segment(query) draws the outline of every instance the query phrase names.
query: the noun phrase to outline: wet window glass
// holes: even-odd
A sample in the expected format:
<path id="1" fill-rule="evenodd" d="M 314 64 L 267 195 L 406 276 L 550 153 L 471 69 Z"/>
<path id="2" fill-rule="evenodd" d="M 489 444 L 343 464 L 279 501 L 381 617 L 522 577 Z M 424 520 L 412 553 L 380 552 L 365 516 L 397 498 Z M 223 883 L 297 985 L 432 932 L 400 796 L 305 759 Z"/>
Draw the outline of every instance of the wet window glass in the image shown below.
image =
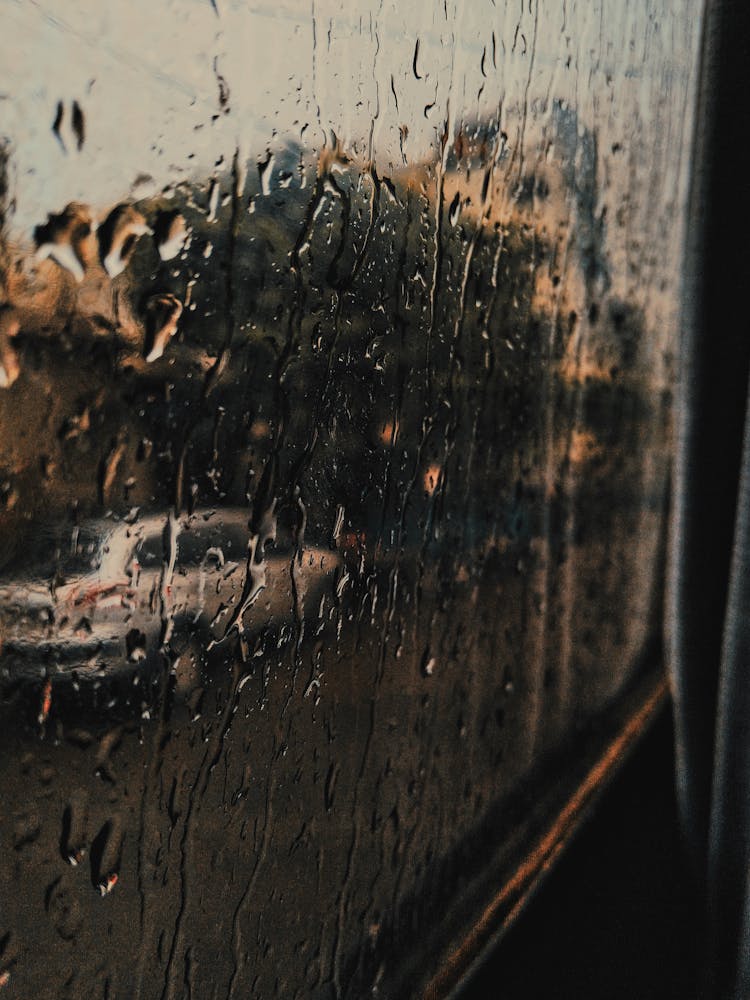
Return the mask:
<path id="1" fill-rule="evenodd" d="M 451 964 L 481 913 L 510 914 L 523 874 L 624 719 L 663 694 L 660 646 L 680 265 L 700 21 L 688 3 L 544 3 L 538 0 L 406 5 L 358 0 L 249 6 L 236 0 L 114 4 L 17 0 L 0 13 L 0 691 L 3 813 L 0 817 L 0 989 L 15 997 L 272 998 L 448 995 Z"/>

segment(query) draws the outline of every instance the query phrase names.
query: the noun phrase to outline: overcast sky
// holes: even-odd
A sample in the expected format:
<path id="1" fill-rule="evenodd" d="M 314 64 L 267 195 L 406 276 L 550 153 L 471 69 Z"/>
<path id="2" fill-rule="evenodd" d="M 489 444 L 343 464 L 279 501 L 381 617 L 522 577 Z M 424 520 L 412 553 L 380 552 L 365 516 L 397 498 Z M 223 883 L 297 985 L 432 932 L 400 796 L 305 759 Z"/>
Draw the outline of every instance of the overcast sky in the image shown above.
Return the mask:
<path id="1" fill-rule="evenodd" d="M 35 224 L 73 199 L 89 202 L 100 214 L 124 197 L 145 197 L 182 178 L 206 179 L 221 156 L 229 163 L 237 144 L 250 157 L 262 157 L 269 142 L 296 138 L 315 150 L 330 127 L 365 159 L 370 145 L 381 173 L 403 162 L 401 144 L 410 163 L 434 154 L 444 124 L 494 114 L 502 102 L 503 122 L 512 142 L 541 149 L 544 119 L 534 108 L 549 97 L 570 100 L 586 127 L 596 128 L 603 143 L 630 144 L 645 120 L 658 132 L 659 95 L 665 84 L 649 67 L 688 78 L 694 64 L 695 20 L 683 15 L 690 4 L 640 0 L 548 0 L 450 0 L 407 4 L 396 0 L 288 0 L 250 4 L 242 0 L 175 0 L 130 0 L 122 4 L 93 0 L 2 0 L 0 42 L 0 134 L 11 146 L 11 189 L 16 204 L 9 228 L 14 241 L 28 241 Z M 77 100 L 85 116 L 85 144 L 78 152 L 71 126 L 72 101 Z M 229 114 L 219 114 L 220 75 L 229 87 Z M 59 100 L 65 111 L 60 132 L 66 150 L 51 129 Z M 670 157 L 684 138 L 666 135 L 661 138 Z M 676 115 L 668 108 L 668 127 L 673 128 Z"/>

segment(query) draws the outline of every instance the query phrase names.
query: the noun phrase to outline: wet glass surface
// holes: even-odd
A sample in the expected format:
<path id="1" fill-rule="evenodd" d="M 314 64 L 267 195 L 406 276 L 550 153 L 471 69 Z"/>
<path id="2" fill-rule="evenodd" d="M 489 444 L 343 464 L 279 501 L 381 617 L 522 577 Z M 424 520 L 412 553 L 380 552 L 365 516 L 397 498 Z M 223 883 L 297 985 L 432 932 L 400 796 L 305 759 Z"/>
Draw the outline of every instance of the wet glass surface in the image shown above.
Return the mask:
<path id="1" fill-rule="evenodd" d="M 545 768 L 658 664 L 679 266 L 699 25 L 687 3 L 423 5 L 411 12 L 381 3 L 249 6 L 224 0 L 167 5 L 6 4 L 0 103 L 3 233 L 0 270 L 0 693 L 2 760 L 0 982 L 15 997 L 343 997 L 417 995 L 430 963 L 429 938 L 466 883 L 482 875 L 476 844 L 509 845 L 524 823 L 506 804 L 544 781 Z M 406 956 L 419 970 L 404 982 Z"/>

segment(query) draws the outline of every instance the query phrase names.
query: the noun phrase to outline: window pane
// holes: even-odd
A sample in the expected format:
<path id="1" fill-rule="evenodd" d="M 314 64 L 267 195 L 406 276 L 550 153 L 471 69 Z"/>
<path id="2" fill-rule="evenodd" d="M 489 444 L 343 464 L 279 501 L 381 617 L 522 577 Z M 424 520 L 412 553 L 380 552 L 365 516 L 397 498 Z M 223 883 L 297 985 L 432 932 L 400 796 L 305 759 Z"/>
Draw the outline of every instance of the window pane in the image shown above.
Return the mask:
<path id="1" fill-rule="evenodd" d="M 302 997 L 420 996 L 453 945 L 554 823 L 621 723 L 659 693 L 663 574 L 677 335 L 676 311 L 700 22 L 686 2 L 394 4 L 370 1 L 256 4 L 217 0 L 164 5 L 47 1 L 5 5 L 0 113 L 3 227 L 0 293 L 0 667 L 3 781 L 0 972 L 21 996 Z"/>

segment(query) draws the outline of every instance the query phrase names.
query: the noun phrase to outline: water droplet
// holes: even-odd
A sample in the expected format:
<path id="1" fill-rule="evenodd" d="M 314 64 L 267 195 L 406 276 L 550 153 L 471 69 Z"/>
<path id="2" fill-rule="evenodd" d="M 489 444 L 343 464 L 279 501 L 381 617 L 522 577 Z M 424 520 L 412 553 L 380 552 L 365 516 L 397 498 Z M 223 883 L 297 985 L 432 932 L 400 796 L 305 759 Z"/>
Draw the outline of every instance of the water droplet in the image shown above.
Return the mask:
<path id="1" fill-rule="evenodd" d="M 432 676 L 435 670 L 437 663 L 436 657 L 431 655 L 429 649 L 426 649 L 423 654 L 421 662 L 421 671 L 424 677 Z"/>
<path id="2" fill-rule="evenodd" d="M 154 238 L 160 258 L 164 261 L 172 260 L 185 248 L 189 238 L 189 232 L 183 215 L 177 210 L 160 212 L 154 227 Z"/>
<path id="3" fill-rule="evenodd" d="M 269 151 L 266 159 L 262 162 L 258 163 L 258 170 L 261 183 L 261 189 L 264 196 L 270 195 L 271 191 L 271 185 L 273 169 L 275 162 L 275 155 Z"/>
<path id="4" fill-rule="evenodd" d="M 134 251 L 138 238 L 153 232 L 148 226 L 144 217 L 130 204 L 121 204 L 115 207 L 99 228 L 98 233 L 101 260 L 106 271 L 113 278 L 119 275 L 126 269 Z"/>
<path id="5" fill-rule="evenodd" d="M 459 192 L 456 192 L 449 208 L 449 220 L 451 225 L 455 226 L 459 218 L 461 207 L 461 200 Z"/>

